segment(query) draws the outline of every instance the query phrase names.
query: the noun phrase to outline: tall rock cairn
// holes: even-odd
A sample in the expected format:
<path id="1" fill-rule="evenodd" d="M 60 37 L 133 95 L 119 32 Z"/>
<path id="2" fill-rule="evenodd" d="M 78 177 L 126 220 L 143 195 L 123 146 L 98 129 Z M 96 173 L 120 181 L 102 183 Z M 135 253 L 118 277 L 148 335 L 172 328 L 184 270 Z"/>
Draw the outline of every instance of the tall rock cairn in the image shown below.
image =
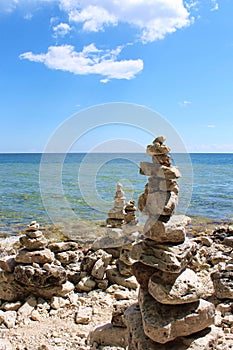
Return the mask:
<path id="1" fill-rule="evenodd" d="M 170 148 L 164 144 L 165 138 L 161 136 L 155 139 L 152 145 L 147 146 L 147 154 L 152 156 L 152 163 L 144 162 L 140 163 L 140 173 L 149 177 L 144 192 L 139 198 L 138 208 L 149 217 L 144 226 L 143 239 L 139 242 L 134 244 L 131 253 L 131 258 L 136 261 L 132 266 L 132 270 L 140 286 L 138 304 L 131 306 L 126 312 L 126 320 L 129 333 L 129 350 L 159 350 L 174 349 L 179 350 L 188 349 L 193 350 L 198 348 L 198 338 L 205 342 L 205 350 L 210 349 L 214 342 L 211 328 L 203 335 L 199 333 L 214 323 L 215 306 L 202 298 L 205 292 L 194 271 L 187 267 L 197 247 L 196 243 L 186 237 L 185 228 L 190 221 L 189 217 L 182 215 L 173 215 L 178 202 L 178 195 L 179 189 L 177 180 L 181 175 L 177 167 L 172 165 L 171 155 L 168 155 Z M 189 336 L 195 333 L 194 338 Z"/>
<path id="2" fill-rule="evenodd" d="M 108 227 L 117 228 L 122 226 L 124 222 L 125 213 L 124 209 L 125 205 L 125 195 L 123 191 L 122 185 L 119 183 L 117 184 L 116 193 L 114 197 L 114 204 L 113 208 L 110 209 L 108 213 L 108 217 L 106 221 Z"/>

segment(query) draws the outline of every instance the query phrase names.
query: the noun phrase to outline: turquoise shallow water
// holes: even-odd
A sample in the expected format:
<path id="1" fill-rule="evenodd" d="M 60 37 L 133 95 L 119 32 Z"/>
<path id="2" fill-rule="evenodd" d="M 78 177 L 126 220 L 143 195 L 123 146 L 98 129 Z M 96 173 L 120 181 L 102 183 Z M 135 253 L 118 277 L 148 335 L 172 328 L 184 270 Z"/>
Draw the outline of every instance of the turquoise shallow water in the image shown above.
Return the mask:
<path id="1" fill-rule="evenodd" d="M 117 181 L 123 184 L 127 200 L 133 198 L 137 201 L 139 194 L 143 192 L 147 178 L 139 174 L 139 161 L 150 161 L 150 158 L 142 154 L 93 154 L 89 155 L 81 154 L 67 154 L 63 163 L 63 155 L 48 155 L 43 161 L 48 164 L 48 172 L 40 178 L 40 172 L 41 154 L 0 154 L 0 232 L 5 233 L 15 233 L 34 218 L 43 224 L 56 224 L 57 217 L 68 215 L 69 220 L 90 220 L 105 221 L 107 210 L 111 208 Z M 233 154 L 190 154 L 191 163 L 187 162 L 189 157 L 180 154 L 174 155 L 175 163 L 181 169 L 183 177 L 179 181 L 181 188 L 177 213 L 186 213 L 192 216 L 198 216 L 215 220 L 231 220 L 233 215 Z M 61 169 L 61 178 L 57 175 Z M 52 220 L 49 216 L 52 211 L 53 215 Z M 41 186 L 43 197 L 41 199 Z M 50 208 L 45 207 L 49 203 Z M 190 176 L 193 171 L 193 178 Z"/>

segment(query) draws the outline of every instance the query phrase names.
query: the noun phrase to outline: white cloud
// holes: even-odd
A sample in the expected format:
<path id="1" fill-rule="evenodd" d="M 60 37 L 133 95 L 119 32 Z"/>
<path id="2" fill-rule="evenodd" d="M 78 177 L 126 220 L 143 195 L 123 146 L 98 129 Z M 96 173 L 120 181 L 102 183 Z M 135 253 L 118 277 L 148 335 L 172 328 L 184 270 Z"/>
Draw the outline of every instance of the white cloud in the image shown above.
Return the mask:
<path id="1" fill-rule="evenodd" d="M 218 0 L 211 0 L 212 6 L 211 11 L 215 11 L 219 10 L 219 5 L 217 1 Z"/>
<path id="2" fill-rule="evenodd" d="M 126 79 L 128 80 L 134 78 L 136 74 L 140 72 L 143 68 L 143 62 L 141 59 L 133 60 L 117 60 L 117 57 L 123 48 L 119 47 L 115 50 L 98 50 L 93 43 L 83 48 L 83 50 L 79 52 L 75 51 L 75 47 L 70 45 L 56 46 L 50 46 L 47 53 L 35 54 L 31 52 L 27 52 L 20 55 L 20 59 L 26 59 L 30 61 L 44 63 L 49 69 L 62 70 L 78 75 L 97 74 L 103 76 L 102 82 L 106 82 L 111 79 Z"/>
<path id="3" fill-rule="evenodd" d="M 115 26 L 120 23 L 126 23 L 135 28 L 139 38 L 143 43 L 152 42 L 159 39 L 163 39 L 168 34 L 173 33 L 177 30 L 183 28 L 192 24 L 193 20 L 190 15 L 190 9 L 197 5 L 197 1 L 193 0 L 189 0 L 184 4 L 183 0 L 105 0 L 17 0 L 0 0 L 0 9 L 3 2 L 9 11 L 20 5 L 35 6 L 36 4 L 45 5 L 49 3 L 58 4 L 61 10 L 68 15 L 70 22 L 74 23 L 81 24 L 84 31 L 91 31 L 96 32 L 104 29 L 108 26 Z M 218 0 L 211 0 L 216 4 Z"/>
<path id="4" fill-rule="evenodd" d="M 140 33 L 140 40 L 145 43 L 154 41 L 158 39 L 163 39 L 166 35 L 191 24 L 192 20 L 189 13 L 182 0 L 132 0 L 128 1 L 122 0 L 113 1 L 105 0 L 98 0 L 98 6 L 96 0 L 60 0 L 60 5 L 61 9 L 67 12 L 71 21 L 84 24 L 82 25 L 83 30 L 92 31 L 102 30 L 107 25 L 115 25 L 120 22 L 128 23 L 138 29 Z"/>
<path id="5" fill-rule="evenodd" d="M 210 124 L 206 126 L 209 128 L 213 128 L 217 127 L 213 124 Z"/>
<path id="6" fill-rule="evenodd" d="M 24 17 L 25 20 L 31 20 L 33 18 L 33 14 L 31 13 L 27 13 Z"/>
<path id="7" fill-rule="evenodd" d="M 191 104 L 192 102 L 187 100 L 183 100 L 185 101 L 179 102 L 179 104 L 181 107 L 185 107 Z"/>
<path id="8" fill-rule="evenodd" d="M 71 28 L 69 24 L 65 23 L 59 23 L 58 25 L 54 26 L 53 25 L 54 37 L 57 38 L 59 36 L 63 37 L 68 34 L 71 30 Z"/>
<path id="9" fill-rule="evenodd" d="M 104 8 L 96 6 L 87 6 L 87 7 L 80 11 L 76 10 L 71 11 L 69 14 L 69 20 L 72 22 L 79 22 L 83 23 L 83 30 L 93 32 L 97 32 L 104 29 L 104 26 L 111 25 L 116 25 L 117 23 L 117 18 L 113 15 L 109 13 Z"/>

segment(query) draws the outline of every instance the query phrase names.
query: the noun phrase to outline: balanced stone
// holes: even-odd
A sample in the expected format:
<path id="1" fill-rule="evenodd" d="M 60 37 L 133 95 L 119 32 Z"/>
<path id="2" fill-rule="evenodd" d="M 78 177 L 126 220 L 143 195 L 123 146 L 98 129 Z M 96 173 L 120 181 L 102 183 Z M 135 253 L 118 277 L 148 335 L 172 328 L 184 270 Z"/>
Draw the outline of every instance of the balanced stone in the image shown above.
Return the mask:
<path id="1" fill-rule="evenodd" d="M 173 192 L 169 192 L 157 191 L 159 192 L 148 193 L 147 199 L 146 202 L 146 212 L 151 216 L 163 215 L 167 215 L 171 216 L 173 213 L 178 203 L 178 196 Z"/>
<path id="2" fill-rule="evenodd" d="M 54 253 L 52 252 L 48 249 L 39 250 L 35 251 L 29 251 L 25 249 L 21 249 L 17 255 L 16 256 L 16 261 L 17 263 L 30 264 L 34 262 L 39 264 L 43 264 L 45 263 L 54 261 Z"/>
<path id="3" fill-rule="evenodd" d="M 61 267 L 54 267 L 49 272 L 43 269 L 34 267 L 29 265 L 18 265 L 15 269 L 14 274 L 15 280 L 21 284 L 25 285 L 25 287 L 29 286 L 40 287 L 47 287 L 53 285 L 60 285 L 66 282 L 67 280 L 66 271 Z"/>
<path id="4" fill-rule="evenodd" d="M 190 218 L 184 215 L 175 215 L 170 218 L 169 222 L 165 222 L 159 221 L 151 217 L 146 221 L 143 232 L 144 237 L 148 238 L 158 243 L 163 243 L 168 242 L 179 243 L 184 242 L 185 238 L 186 230 L 186 226 L 191 222 Z"/>
<path id="5" fill-rule="evenodd" d="M 168 167 L 163 165 L 161 166 L 155 163 L 143 162 L 141 162 L 140 165 L 140 174 L 148 176 L 155 176 L 159 178 L 166 179 L 176 179 L 182 176 L 180 172 L 176 166 L 172 166 Z"/>
<path id="6" fill-rule="evenodd" d="M 131 267 L 133 275 L 136 277 L 137 281 L 143 289 L 144 288 L 148 288 L 148 284 L 151 277 L 155 272 L 161 271 L 155 268 L 144 264 L 140 262 L 135 262 Z"/>
<path id="7" fill-rule="evenodd" d="M 158 142 L 153 142 L 153 145 L 148 145 L 147 147 L 147 151 L 146 149 L 147 154 L 151 156 L 156 155 L 166 154 L 170 152 L 170 148 L 167 146 Z"/>
<path id="8" fill-rule="evenodd" d="M 148 285 L 148 290 L 151 296 L 159 302 L 163 304 L 180 304 L 191 303 L 197 301 L 201 297 L 205 296 L 205 291 L 202 285 L 199 281 L 195 272 L 189 269 L 185 269 L 182 273 L 177 275 L 163 272 L 159 273 L 155 272 L 150 278 Z"/>
<path id="9" fill-rule="evenodd" d="M 37 231 L 39 228 L 39 223 L 35 222 L 37 221 L 33 221 L 28 225 L 27 226 L 26 232 L 27 231 Z"/>
<path id="10" fill-rule="evenodd" d="M 209 326 L 213 323 L 215 314 L 215 309 L 213 304 L 205 300 L 201 299 L 197 302 L 180 305 L 164 305 L 158 302 L 149 294 L 147 290 L 140 289 L 139 296 L 139 303 L 142 316 L 144 332 L 149 338 L 156 342 L 164 344 L 175 339 L 180 336 L 185 336 L 199 331 Z"/>
<path id="11" fill-rule="evenodd" d="M 48 248 L 55 253 L 63 252 L 66 251 L 70 251 L 77 250 L 79 247 L 78 243 L 70 241 L 68 242 L 57 242 L 49 244 Z"/>
<path id="12" fill-rule="evenodd" d="M 184 243 L 176 245 L 170 244 L 157 244 L 151 240 L 146 239 L 146 240 L 134 244 L 132 248 L 131 256 L 132 258 L 141 262 L 146 265 L 148 265 L 163 271 L 173 273 L 178 273 L 182 271 L 187 265 L 195 252 L 197 247 L 196 243 L 188 239 L 185 240 Z"/>
<path id="13" fill-rule="evenodd" d="M 20 240 L 21 245 L 25 247 L 28 250 L 36 250 L 43 249 L 47 246 L 48 242 L 46 238 L 42 235 L 38 237 L 34 238 L 35 237 L 31 238 L 26 235 L 25 236 L 21 236 L 19 240 Z M 33 233 L 35 232 L 39 232 L 37 231 L 33 231 Z"/>

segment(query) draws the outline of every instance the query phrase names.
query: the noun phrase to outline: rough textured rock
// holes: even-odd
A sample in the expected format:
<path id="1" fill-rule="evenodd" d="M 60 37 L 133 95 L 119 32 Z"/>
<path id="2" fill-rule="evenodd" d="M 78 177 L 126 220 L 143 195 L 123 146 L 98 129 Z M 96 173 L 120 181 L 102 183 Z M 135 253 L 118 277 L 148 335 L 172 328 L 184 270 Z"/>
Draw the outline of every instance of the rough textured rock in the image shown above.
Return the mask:
<path id="1" fill-rule="evenodd" d="M 139 303 L 142 316 L 144 332 L 149 338 L 156 342 L 163 344 L 173 340 L 179 336 L 185 336 L 199 331 L 213 324 L 215 311 L 214 305 L 202 299 L 196 302 L 180 305 L 164 305 L 155 301 L 146 290 L 140 289 L 139 298 Z"/>
<path id="2" fill-rule="evenodd" d="M 71 251 L 78 250 L 79 246 L 78 243 L 70 241 L 68 242 L 60 242 L 50 243 L 48 246 L 49 249 L 55 253 L 57 253 L 67 251 Z M 80 252 L 81 254 L 81 249 Z"/>
<path id="3" fill-rule="evenodd" d="M 117 346 L 126 348 L 127 344 L 127 329 L 122 327 L 115 327 L 111 324 L 106 324 L 106 325 L 98 327 L 93 331 L 90 334 L 90 344 L 96 343 L 100 345 L 104 345 Z"/>
<path id="4" fill-rule="evenodd" d="M 111 268 L 106 271 L 107 275 L 107 277 L 112 284 L 117 284 L 125 287 L 131 289 L 137 289 L 138 285 L 138 284 L 135 277 L 134 276 L 128 277 L 126 277 L 122 276 L 116 268 Z"/>
<path id="5" fill-rule="evenodd" d="M 18 265 L 15 269 L 14 274 L 15 280 L 21 284 L 26 286 L 26 288 L 29 286 L 38 286 L 39 288 L 43 287 L 47 287 L 53 285 L 60 285 L 66 282 L 67 279 L 66 272 L 63 268 L 58 266 L 54 266 L 53 268 L 50 268 L 50 271 L 46 271 L 45 269 L 39 268 L 34 267 L 30 265 Z"/>
<path id="6" fill-rule="evenodd" d="M 136 277 L 137 281 L 143 289 L 144 288 L 148 288 L 149 279 L 154 273 L 160 271 L 155 268 L 144 264 L 140 262 L 137 262 L 132 265 L 132 272 L 135 277 Z"/>
<path id="7" fill-rule="evenodd" d="M 131 255 L 133 259 L 137 260 L 145 264 L 161 270 L 165 272 L 178 273 L 182 271 L 187 265 L 195 252 L 197 246 L 192 240 L 186 239 L 184 243 L 178 245 L 166 244 L 162 244 L 156 245 L 153 241 L 149 240 L 145 240 L 135 244 L 133 246 Z"/>
<path id="8" fill-rule="evenodd" d="M 164 222 L 156 220 L 152 217 L 149 218 L 145 224 L 143 232 L 145 238 L 149 238 L 157 243 L 163 243 L 167 242 L 180 243 L 184 242 L 185 238 L 186 230 L 186 226 L 190 223 L 191 219 L 189 217 L 182 215 L 173 215 L 168 222 Z"/>
<path id="9" fill-rule="evenodd" d="M 16 264 L 15 259 L 15 255 L 11 255 L 9 256 L 10 255 L 2 257 L 0 259 L 0 268 L 7 272 L 12 273 L 14 269 Z"/>
<path id="10" fill-rule="evenodd" d="M 28 290 L 27 292 L 24 287 L 20 286 L 18 283 L 14 282 L 14 281 L 10 283 L 6 281 L 1 281 L 0 284 L 0 299 L 7 301 L 15 301 L 24 299 L 28 294 Z"/>
<path id="11" fill-rule="evenodd" d="M 47 246 L 48 242 L 46 238 L 44 237 L 42 233 L 41 232 L 41 236 L 37 237 L 33 237 L 33 238 L 26 236 L 28 235 L 22 236 L 21 236 L 19 240 L 22 246 L 23 246 L 28 250 L 36 250 L 43 249 Z M 37 230 L 36 232 L 38 232 Z"/>
<path id="12" fill-rule="evenodd" d="M 213 283 L 216 297 L 220 299 L 227 299 L 225 298 L 233 299 L 233 271 L 217 271 L 213 273 L 212 272 L 211 276 Z"/>
<path id="13" fill-rule="evenodd" d="M 48 249 L 39 250 L 33 251 L 29 251 L 25 249 L 23 249 L 19 251 L 19 252 L 16 256 L 16 262 L 18 263 L 29 264 L 34 263 L 43 264 L 48 262 L 49 263 L 54 261 L 54 254 Z"/>
<path id="14" fill-rule="evenodd" d="M 205 291 L 202 285 L 198 279 L 196 274 L 193 270 L 185 269 L 182 273 L 177 275 L 173 274 L 163 273 L 162 274 L 154 273 L 150 278 L 148 286 L 148 290 L 151 296 L 159 302 L 163 304 L 180 304 L 191 303 L 196 301 L 200 298 L 205 296 Z"/>

